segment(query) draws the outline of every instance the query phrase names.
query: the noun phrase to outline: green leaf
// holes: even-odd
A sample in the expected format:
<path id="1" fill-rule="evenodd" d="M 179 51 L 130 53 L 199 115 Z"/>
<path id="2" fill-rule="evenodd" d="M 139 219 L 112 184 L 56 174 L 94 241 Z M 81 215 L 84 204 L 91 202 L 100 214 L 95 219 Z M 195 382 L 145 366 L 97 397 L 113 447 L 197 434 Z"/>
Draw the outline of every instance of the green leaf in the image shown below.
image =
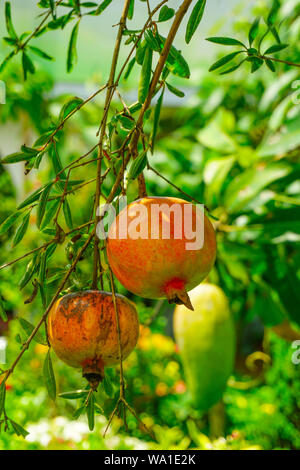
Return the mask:
<path id="1" fill-rule="evenodd" d="M 10 419 L 9 420 L 9 421 L 11 425 L 12 426 L 14 431 L 17 435 L 18 436 L 22 436 L 24 439 L 28 434 L 29 436 L 29 432 L 27 431 L 19 424 Z"/>
<path id="2" fill-rule="evenodd" d="M 146 30 L 144 34 L 145 40 L 148 46 L 151 49 L 157 52 L 160 52 L 162 48 L 159 40 L 153 33 L 152 30 L 148 29 L 149 30 Z"/>
<path id="3" fill-rule="evenodd" d="M 37 55 L 47 60 L 52 61 L 55 59 L 53 57 L 49 55 L 45 52 L 38 48 L 34 46 L 28 46 L 31 51 Z"/>
<path id="4" fill-rule="evenodd" d="M 11 7 L 10 2 L 6 2 L 5 5 L 5 15 L 6 25 L 7 31 L 10 37 L 13 38 L 17 39 L 17 35 L 14 28 L 12 23 L 11 12 Z"/>
<path id="5" fill-rule="evenodd" d="M 98 7 L 95 12 L 95 15 L 100 15 L 109 5 L 112 1 L 113 0 L 104 0 Z"/>
<path id="6" fill-rule="evenodd" d="M 135 127 L 135 123 L 134 119 L 129 117 L 125 115 L 121 115 L 119 116 L 118 117 L 118 121 L 120 122 L 121 126 L 124 130 L 130 131 L 131 130 Z"/>
<path id="7" fill-rule="evenodd" d="M 77 390 L 75 391 L 71 391 L 62 393 L 58 395 L 60 398 L 69 399 L 77 399 L 82 398 L 87 396 L 89 392 L 88 390 Z"/>
<path id="8" fill-rule="evenodd" d="M 0 386 L 0 418 L 2 414 L 3 413 L 5 404 L 6 388 L 6 384 L 3 380 Z"/>
<path id="9" fill-rule="evenodd" d="M 11 164 L 32 159 L 35 156 L 33 155 L 24 154 L 23 152 L 17 152 L 4 157 L 1 161 L 1 163 L 7 164 Z"/>
<path id="10" fill-rule="evenodd" d="M 0 235 L 6 232 L 19 218 L 22 214 L 22 212 L 17 211 L 12 214 L 7 218 L 4 220 L 0 226 Z"/>
<path id="11" fill-rule="evenodd" d="M 78 21 L 73 28 L 70 38 L 68 50 L 67 61 L 67 73 L 71 72 L 77 60 L 77 51 L 76 46 L 78 34 L 79 26 L 80 21 Z"/>
<path id="12" fill-rule="evenodd" d="M 258 57 L 249 57 L 247 60 L 251 62 L 251 73 L 253 73 L 255 72 L 263 65 L 264 61 L 264 60 Z"/>
<path id="13" fill-rule="evenodd" d="M 86 410 L 86 406 L 85 405 L 80 407 L 74 412 L 73 417 L 74 421 L 75 420 L 79 418 Z"/>
<path id="14" fill-rule="evenodd" d="M 83 100 L 82 99 L 77 97 L 73 97 L 64 104 L 60 112 L 59 117 L 59 121 L 63 121 L 70 113 L 80 106 L 83 102 Z"/>
<path id="15" fill-rule="evenodd" d="M 172 8 L 167 7 L 169 6 L 164 5 L 160 10 L 159 15 L 158 22 L 163 22 L 168 20 L 174 16 L 175 12 L 176 11 Z"/>
<path id="16" fill-rule="evenodd" d="M 267 24 L 270 26 L 274 25 L 276 21 L 277 15 L 281 5 L 280 6 L 280 2 L 278 0 L 274 0 L 273 3 L 273 5 L 267 19 Z"/>
<path id="17" fill-rule="evenodd" d="M 42 230 L 46 228 L 50 223 L 54 217 L 60 203 L 59 199 L 55 199 L 57 200 L 50 201 L 48 202 L 43 219 L 40 226 L 40 230 Z"/>
<path id="18" fill-rule="evenodd" d="M 94 405 L 95 403 L 95 399 L 93 393 L 92 393 L 89 400 L 88 404 L 86 408 L 86 412 L 88 421 L 88 424 L 90 431 L 93 431 L 94 427 L 94 417 L 95 409 Z"/>
<path id="19" fill-rule="evenodd" d="M 185 39 L 186 43 L 189 43 L 196 30 L 199 25 L 204 13 L 204 11 L 206 4 L 206 0 L 198 0 L 193 9 L 190 16 L 188 21 L 186 30 Z"/>
<path id="20" fill-rule="evenodd" d="M 275 53 L 281 51 L 285 49 L 290 46 L 287 44 L 276 44 L 272 46 L 265 51 L 264 55 L 267 54 Z"/>
<path id="21" fill-rule="evenodd" d="M 33 63 L 29 56 L 27 55 L 25 51 L 23 51 L 22 56 L 22 61 L 23 71 L 24 81 L 25 79 L 26 81 L 28 72 L 32 74 L 34 74 L 35 70 L 34 64 Z"/>
<path id="22" fill-rule="evenodd" d="M 253 42 L 256 38 L 258 34 L 259 30 L 260 17 L 259 17 L 255 19 L 249 31 L 248 40 L 249 38 L 249 45 L 251 48 L 251 46 Z"/>
<path id="23" fill-rule="evenodd" d="M 54 20 L 56 19 L 55 8 L 55 0 L 49 0 L 51 12 L 52 16 Z"/>
<path id="24" fill-rule="evenodd" d="M 39 202 L 37 208 L 37 217 L 36 224 L 39 229 L 44 216 L 49 195 L 53 185 L 52 181 L 45 186 L 45 187 L 41 193 L 39 198 Z"/>
<path id="25" fill-rule="evenodd" d="M 0 295 L 0 317 L 5 323 L 8 319 L 5 309 L 4 304 L 4 303 Z"/>
<path id="26" fill-rule="evenodd" d="M 43 369 L 44 378 L 48 392 L 49 395 L 52 400 L 55 401 L 56 395 L 56 383 L 53 369 L 52 362 L 50 354 L 50 350 L 49 349 L 44 362 Z"/>
<path id="27" fill-rule="evenodd" d="M 136 60 L 135 58 L 132 58 L 128 64 L 127 68 L 124 75 L 124 80 L 127 80 L 135 64 Z"/>
<path id="28" fill-rule="evenodd" d="M 217 61 L 210 67 L 209 72 L 213 71 L 221 67 L 226 64 L 232 60 L 239 54 L 245 51 L 238 51 L 229 54 L 223 57 Z"/>
<path id="29" fill-rule="evenodd" d="M 28 212 L 24 217 L 21 224 L 17 230 L 13 239 L 13 247 L 14 247 L 19 243 L 20 243 L 24 236 L 28 228 L 29 224 L 30 216 L 30 212 Z"/>
<path id="30" fill-rule="evenodd" d="M 38 268 L 39 264 L 40 253 L 36 252 L 33 257 L 29 262 L 27 265 L 26 269 L 19 283 L 19 287 L 21 291 L 22 290 L 30 280 L 34 273 Z"/>
<path id="31" fill-rule="evenodd" d="M 243 59 L 242 61 L 228 69 L 220 73 L 220 75 L 224 75 L 232 72 L 236 70 L 244 63 L 246 59 Z"/>
<path id="32" fill-rule="evenodd" d="M 40 265 L 39 270 L 39 281 L 40 285 L 43 285 L 45 281 L 46 275 L 46 267 L 47 255 L 46 251 L 43 251 L 41 255 Z"/>
<path id="33" fill-rule="evenodd" d="M 30 323 L 30 322 L 23 318 L 19 318 L 19 321 L 21 326 L 27 335 L 29 337 L 34 329 L 35 329 L 35 326 Z M 43 334 L 39 331 L 38 330 L 33 338 L 34 341 L 40 344 L 47 346 L 48 344 L 46 339 Z"/>
<path id="34" fill-rule="evenodd" d="M 0 66 L 0 73 L 2 73 L 5 68 L 10 60 L 14 57 L 15 53 L 15 50 L 14 50 L 11 52 L 5 57 Z"/>
<path id="35" fill-rule="evenodd" d="M 266 187 L 275 181 L 286 176 L 288 172 L 288 166 L 277 163 L 275 164 L 271 164 L 262 169 L 254 168 L 250 168 L 237 176 L 228 185 L 224 197 L 224 202 L 225 206 L 230 213 L 239 211 L 264 189 Z"/>
<path id="36" fill-rule="evenodd" d="M 267 66 L 272 72 L 276 72 L 275 64 L 274 64 L 272 60 L 268 59 L 266 59 L 265 62 Z"/>
<path id="37" fill-rule="evenodd" d="M 245 47 L 245 45 L 240 41 L 233 38 L 223 37 L 209 37 L 211 38 L 207 38 L 206 40 L 213 43 L 225 45 L 230 46 L 241 46 Z"/>
<path id="38" fill-rule="evenodd" d="M 152 50 L 148 47 L 146 47 L 141 73 L 139 84 L 138 93 L 138 101 L 143 104 L 148 94 L 151 78 L 152 56 L 153 54 Z"/>
<path id="39" fill-rule="evenodd" d="M 143 171 L 147 164 L 147 149 L 141 153 L 137 158 L 133 160 L 132 164 L 131 164 L 128 176 L 129 179 L 134 179 Z"/>
<path id="40" fill-rule="evenodd" d="M 63 211 L 65 219 L 67 225 L 71 230 L 73 227 L 73 225 L 72 216 L 69 204 L 66 198 L 63 202 Z"/>
<path id="41" fill-rule="evenodd" d="M 183 92 L 170 84 L 166 82 L 165 82 L 167 87 L 171 93 L 172 93 L 177 96 L 181 98 L 185 96 L 184 92 Z"/>
<path id="42" fill-rule="evenodd" d="M 130 20 L 132 20 L 134 13 L 134 4 L 135 0 L 130 0 L 130 3 L 128 11 L 127 18 Z"/>
<path id="43" fill-rule="evenodd" d="M 109 377 L 108 377 L 106 373 L 102 382 L 102 386 L 106 395 L 109 397 L 113 397 L 114 393 L 113 385 L 112 384 Z"/>
<path id="44" fill-rule="evenodd" d="M 41 192 L 44 190 L 45 186 L 44 184 L 43 186 L 39 188 L 27 197 L 17 208 L 18 210 L 22 209 L 27 206 L 32 204 L 39 199 Z"/>

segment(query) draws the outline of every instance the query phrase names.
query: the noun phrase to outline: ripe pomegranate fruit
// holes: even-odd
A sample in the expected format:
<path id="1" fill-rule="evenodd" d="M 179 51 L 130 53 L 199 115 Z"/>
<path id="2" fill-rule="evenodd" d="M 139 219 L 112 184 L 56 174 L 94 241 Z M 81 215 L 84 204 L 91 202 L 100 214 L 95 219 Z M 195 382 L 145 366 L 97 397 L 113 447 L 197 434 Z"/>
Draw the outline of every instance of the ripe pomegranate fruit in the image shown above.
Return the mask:
<path id="1" fill-rule="evenodd" d="M 193 309 L 187 292 L 199 284 L 206 277 L 213 266 L 216 254 L 216 239 L 214 229 L 208 218 L 202 213 L 196 212 L 196 206 L 181 199 L 170 197 L 145 197 L 130 204 L 121 211 L 112 224 L 109 231 L 107 242 L 107 255 L 112 271 L 125 288 L 137 295 L 148 298 L 167 298 L 170 303 L 184 303 L 188 308 Z"/>
<path id="2" fill-rule="evenodd" d="M 82 368 L 83 375 L 93 387 L 97 389 L 98 383 L 104 378 L 104 367 L 119 363 L 119 348 L 116 317 L 112 294 L 107 292 L 89 290 L 65 295 L 57 301 L 49 312 L 48 321 L 48 334 L 50 343 L 58 357 L 67 364 L 76 368 Z M 119 319 L 122 354 L 123 360 L 129 355 L 137 343 L 139 331 L 138 315 L 134 304 L 123 296 L 116 293 L 116 301 Z"/>
<path id="3" fill-rule="evenodd" d="M 195 308 L 192 313 L 183 305 L 176 306 L 174 314 L 174 331 L 176 340 L 182 360 L 188 389 L 195 405 L 199 411 L 207 411 L 220 400 L 226 387 L 227 381 L 234 367 L 235 347 L 235 328 L 234 323 L 225 294 L 218 286 L 204 283 L 191 290 L 190 295 Z"/>

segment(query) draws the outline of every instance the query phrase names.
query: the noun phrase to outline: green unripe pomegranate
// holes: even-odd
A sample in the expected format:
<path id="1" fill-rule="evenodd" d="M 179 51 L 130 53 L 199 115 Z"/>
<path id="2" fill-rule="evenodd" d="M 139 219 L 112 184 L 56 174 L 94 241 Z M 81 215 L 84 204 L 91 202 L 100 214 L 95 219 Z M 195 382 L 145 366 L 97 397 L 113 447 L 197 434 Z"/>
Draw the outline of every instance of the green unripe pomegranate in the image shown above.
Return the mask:
<path id="1" fill-rule="evenodd" d="M 227 299 L 223 291 L 215 285 L 205 283 L 198 286 L 189 293 L 192 302 L 194 307 L 194 311 L 189 310 L 183 305 L 176 306 L 174 313 L 174 331 L 176 340 L 182 360 L 187 386 L 191 394 L 195 407 L 201 411 L 207 411 L 222 398 L 229 377 L 233 370 L 235 351 L 235 329 L 233 319 L 230 312 Z"/>

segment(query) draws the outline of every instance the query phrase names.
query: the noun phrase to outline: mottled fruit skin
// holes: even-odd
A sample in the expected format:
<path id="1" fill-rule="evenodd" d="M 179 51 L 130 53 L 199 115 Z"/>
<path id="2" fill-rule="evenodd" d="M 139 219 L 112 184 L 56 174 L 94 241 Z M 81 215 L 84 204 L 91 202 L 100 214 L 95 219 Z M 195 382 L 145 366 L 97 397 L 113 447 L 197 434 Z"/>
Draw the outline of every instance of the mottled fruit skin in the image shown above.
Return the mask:
<path id="1" fill-rule="evenodd" d="M 194 289 L 190 294 L 194 307 L 194 311 L 187 310 L 184 306 L 176 306 L 174 314 L 174 332 L 183 364 L 186 382 L 196 408 L 201 411 L 207 411 L 221 399 L 226 387 L 227 381 L 233 369 L 235 353 L 235 326 L 229 308 L 227 298 L 221 289 L 214 285 L 204 283 Z"/>
<path id="2" fill-rule="evenodd" d="M 179 204 L 181 208 L 185 205 L 190 205 L 193 209 L 191 214 L 193 231 L 196 226 L 196 213 L 195 206 L 181 199 L 169 197 L 147 197 L 133 202 L 123 209 L 110 227 L 107 243 L 107 253 L 110 266 L 118 280 L 130 291 L 139 296 L 149 298 L 167 298 L 171 301 L 176 301 L 177 293 L 186 292 L 200 283 L 208 274 L 214 263 L 216 255 L 216 239 L 214 229 L 208 218 L 204 214 L 204 228 L 202 220 L 200 229 L 204 231 L 204 244 L 202 248 L 194 250 L 186 250 L 186 244 L 194 240 L 186 239 L 184 222 L 180 228 L 181 232 L 181 239 L 175 238 L 174 233 L 175 229 L 174 216 L 169 217 L 170 213 L 168 208 L 174 204 Z M 124 214 L 128 215 L 128 226 L 136 217 L 136 212 L 142 204 L 147 208 L 146 216 L 140 218 L 140 227 L 148 227 L 148 239 L 132 239 L 128 236 L 122 239 L 120 235 L 123 229 Z M 159 216 L 158 239 L 153 239 L 151 230 L 153 226 L 151 218 L 151 204 L 157 204 L 163 209 Z M 170 239 L 162 238 L 162 220 L 170 226 Z M 166 212 L 163 205 L 167 208 Z"/>
<path id="3" fill-rule="evenodd" d="M 58 357 L 67 364 L 73 367 L 82 368 L 84 374 L 93 373 L 103 376 L 103 370 L 105 366 L 111 366 L 119 362 L 118 338 L 115 312 L 112 294 L 107 292 L 95 291 L 84 291 L 66 295 L 58 300 L 51 309 L 48 318 L 48 333 L 50 343 Z M 121 295 L 116 294 L 116 300 L 118 309 L 121 335 L 122 355 L 124 360 L 134 348 L 138 340 L 139 328 L 138 316 L 134 304 Z"/>

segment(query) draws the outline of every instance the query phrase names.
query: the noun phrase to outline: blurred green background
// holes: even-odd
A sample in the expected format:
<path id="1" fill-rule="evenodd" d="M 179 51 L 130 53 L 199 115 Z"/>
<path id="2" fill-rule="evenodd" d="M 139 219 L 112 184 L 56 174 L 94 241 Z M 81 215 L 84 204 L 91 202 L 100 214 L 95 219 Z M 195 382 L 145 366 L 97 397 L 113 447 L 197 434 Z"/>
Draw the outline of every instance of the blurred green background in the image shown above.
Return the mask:
<path id="1" fill-rule="evenodd" d="M 172 320 L 173 308 L 165 302 L 154 302 L 128 295 L 119 283 L 117 290 L 136 301 L 142 326 L 138 346 L 125 362 L 127 397 L 145 423 L 154 428 L 157 443 L 144 433 L 133 417 L 128 417 L 128 432 L 124 431 L 121 420 L 116 418 L 106 440 L 101 437 L 105 423 L 118 395 L 118 369 L 107 370 L 111 385 L 98 391 L 99 403 L 105 412 L 96 418 L 96 431 L 89 432 L 85 418 L 72 419 L 77 401 L 58 398 L 54 404 L 48 396 L 43 381 L 42 367 L 46 348 L 33 342 L 10 379 L 7 388 L 7 413 L 30 432 L 26 439 L 2 432 L 0 436 L 1 449 L 300 449 L 300 364 L 293 363 L 294 341 L 300 338 L 300 262 L 300 186 L 299 139 L 300 109 L 297 91 L 298 69 L 279 64 L 274 74 L 264 67 L 251 75 L 248 65 L 227 76 L 207 72 L 209 67 L 223 53 L 222 48 L 205 42 L 205 36 L 228 35 L 243 38 L 255 16 L 268 14 L 271 2 L 221 1 L 209 1 L 202 26 L 188 47 L 184 42 L 184 27 L 174 43 L 191 65 L 191 81 L 175 78 L 170 82 L 186 92 L 182 99 L 168 93 L 165 99 L 154 155 L 150 157 L 151 165 L 188 194 L 205 203 L 217 219 L 218 257 L 208 281 L 219 285 L 228 297 L 237 332 L 236 366 L 223 398 L 223 404 L 205 414 L 194 409 L 185 382 L 180 356 L 173 337 Z M 6 83 L 6 103 L 0 105 L 0 157 L 19 150 L 21 143 L 29 145 L 54 122 L 67 98 L 76 95 L 84 98 L 105 81 L 109 67 L 115 30 L 109 25 L 117 23 L 122 2 L 117 0 L 101 16 L 85 20 L 79 34 L 78 63 L 71 75 L 65 72 L 67 41 L 71 30 L 53 31 L 37 40 L 36 44 L 57 59 L 50 63 L 37 59 L 37 72 L 24 83 L 19 58 L 14 59 L 0 77 Z M 25 260 L 0 271 L 0 291 L 10 322 L 0 321 L 0 335 L 8 337 L 7 364 L 11 363 L 18 353 L 20 328 L 16 317 L 24 317 L 35 324 L 44 310 L 39 296 L 31 304 L 23 304 L 31 295 L 32 287 L 29 283 L 21 292 L 16 288 L 29 260 Z M 85 107 L 68 122 L 60 139 L 60 155 L 64 166 L 86 152 L 96 141 L 95 135 L 101 118 L 103 99 L 101 95 Z M 24 198 L 46 181 L 53 170 L 45 159 L 39 169 L 24 175 L 23 163 L 0 166 L 0 223 L 4 220 Z M 280 13 L 282 41 L 291 44 L 285 55 L 295 62 L 300 63 L 300 1 L 283 1 Z M 28 232 L 20 245 L 12 248 L 13 228 L 1 236 L 0 264 L 6 263 L 50 239 L 51 234 L 37 232 L 33 213 Z M 69 198 L 75 226 L 88 220 L 93 200 L 93 187 L 87 185 Z M 36 22 L 36 1 L 13 0 L 12 8 L 15 27 L 19 31 L 32 30 Z M 69 368 L 53 356 L 59 392 L 83 388 L 85 384 L 78 371 Z M 47 275 L 47 286 L 52 294 L 69 263 L 65 246 L 59 246 L 52 258 Z M 176 189 L 150 171 L 144 171 L 149 195 L 180 196 Z M 72 277 L 69 289 L 80 290 L 90 283 L 92 261 L 89 252 Z M 137 95 L 137 75 L 133 74 L 122 89 L 128 104 L 134 103 Z M 74 171 L 74 180 L 89 180 L 95 176 L 96 166 L 90 165 Z M 145 4 L 137 2 L 132 28 L 143 21 Z M 0 0 L 0 36 L 5 35 L 4 2 Z M 130 199 L 136 198 L 136 183 L 130 183 L 128 191 Z M 214 433 L 215 420 L 221 420 L 222 433 Z M 0 51 L 4 57 L 8 49 L 1 42 Z M 105 182 L 104 190 L 109 190 L 111 177 Z M 176 7 L 180 2 L 168 2 Z"/>

